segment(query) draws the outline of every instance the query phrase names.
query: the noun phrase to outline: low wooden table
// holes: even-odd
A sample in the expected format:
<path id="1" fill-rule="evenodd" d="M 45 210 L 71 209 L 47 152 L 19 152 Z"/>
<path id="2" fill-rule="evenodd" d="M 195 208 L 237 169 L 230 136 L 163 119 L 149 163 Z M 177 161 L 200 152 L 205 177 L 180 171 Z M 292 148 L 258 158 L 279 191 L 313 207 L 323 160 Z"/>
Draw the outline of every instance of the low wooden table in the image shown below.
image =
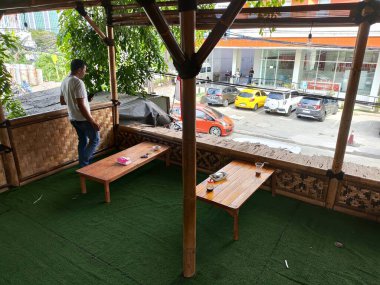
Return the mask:
<path id="1" fill-rule="evenodd" d="M 110 203 L 110 193 L 109 184 L 114 181 L 123 176 L 142 166 L 162 155 L 166 154 L 166 164 L 168 167 L 169 163 L 170 147 L 163 145 L 147 142 L 143 142 L 115 154 L 77 170 L 80 176 L 81 191 L 83 194 L 87 193 L 86 188 L 86 178 L 104 184 L 105 196 L 105 202 Z M 117 162 L 117 158 L 122 156 L 130 158 L 132 162 L 127 165 L 122 165 Z M 152 146 L 158 145 L 162 148 L 156 151 L 153 151 Z M 147 158 L 142 158 L 140 157 L 145 154 L 149 154 Z"/>
<path id="2" fill-rule="evenodd" d="M 215 187 L 213 191 L 207 193 L 206 186 L 208 178 L 196 187 L 196 194 L 198 199 L 222 208 L 228 212 L 234 219 L 234 232 L 233 236 L 234 240 L 238 240 L 239 234 L 238 219 L 239 209 L 249 197 L 259 189 L 262 185 L 274 172 L 274 170 L 264 166 L 260 177 L 255 177 L 255 172 L 256 168 L 254 163 L 250 163 L 241 161 L 233 161 L 220 170 L 227 173 L 227 179 L 215 183 Z"/>

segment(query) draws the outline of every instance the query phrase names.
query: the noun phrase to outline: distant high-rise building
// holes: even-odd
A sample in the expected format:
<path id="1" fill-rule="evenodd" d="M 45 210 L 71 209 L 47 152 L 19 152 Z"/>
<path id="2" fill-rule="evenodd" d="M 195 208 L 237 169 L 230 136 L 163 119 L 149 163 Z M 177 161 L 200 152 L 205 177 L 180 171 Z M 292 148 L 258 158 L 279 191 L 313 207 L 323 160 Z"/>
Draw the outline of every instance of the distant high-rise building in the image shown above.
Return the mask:
<path id="1" fill-rule="evenodd" d="M 20 14 L 8 15 L 4 16 L 0 23 L 0 30 L 14 30 L 18 31 L 28 29 L 45 30 L 50 31 L 57 34 L 59 30 L 58 23 L 58 11 L 45 11 L 41 12 L 37 12 Z"/>

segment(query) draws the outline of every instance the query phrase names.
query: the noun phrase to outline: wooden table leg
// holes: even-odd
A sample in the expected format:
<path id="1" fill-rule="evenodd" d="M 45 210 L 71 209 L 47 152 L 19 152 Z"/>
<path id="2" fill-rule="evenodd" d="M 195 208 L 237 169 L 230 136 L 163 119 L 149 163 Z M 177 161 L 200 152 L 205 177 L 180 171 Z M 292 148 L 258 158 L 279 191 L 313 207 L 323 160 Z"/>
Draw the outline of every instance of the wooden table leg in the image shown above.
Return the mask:
<path id="1" fill-rule="evenodd" d="M 105 201 L 106 203 L 110 203 L 111 202 L 110 197 L 110 193 L 109 182 L 105 182 L 104 184 L 105 192 Z"/>
<path id="2" fill-rule="evenodd" d="M 166 166 L 167 168 L 170 164 L 170 148 L 167 152 L 165 158 L 166 156 L 165 162 L 166 160 Z"/>
<path id="3" fill-rule="evenodd" d="M 81 193 L 84 194 L 86 194 L 87 193 L 86 188 L 86 178 L 84 176 L 80 176 L 80 177 Z"/>
<path id="4" fill-rule="evenodd" d="M 276 178 L 276 174 L 275 172 L 272 174 L 271 183 L 272 197 L 276 196 L 276 190 L 277 182 L 276 184 L 277 180 L 276 182 L 277 176 Z"/>
<path id="5" fill-rule="evenodd" d="M 238 240 L 239 238 L 239 230 L 238 219 L 239 209 L 238 209 L 234 211 L 234 217 L 233 215 L 234 219 L 234 240 Z"/>
<path id="6" fill-rule="evenodd" d="M 236 240 L 240 239 L 239 238 L 239 232 L 238 219 L 239 209 L 226 209 L 226 210 L 234 219 L 233 235 L 233 239 Z"/>

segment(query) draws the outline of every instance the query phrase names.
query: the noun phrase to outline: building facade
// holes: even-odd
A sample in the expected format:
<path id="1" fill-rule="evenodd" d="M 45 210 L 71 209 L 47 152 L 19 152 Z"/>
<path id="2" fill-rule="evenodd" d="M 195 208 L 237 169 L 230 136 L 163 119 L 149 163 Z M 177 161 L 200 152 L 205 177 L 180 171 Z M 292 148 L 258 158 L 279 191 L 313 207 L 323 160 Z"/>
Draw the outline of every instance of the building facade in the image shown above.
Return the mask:
<path id="1" fill-rule="evenodd" d="M 260 33 L 259 29 L 233 30 L 227 32 L 226 37 L 222 38 L 207 60 L 212 64 L 212 72 L 211 77 L 215 80 L 228 81 L 233 82 L 227 74 L 234 74 L 238 71 L 242 73 L 240 83 L 247 83 L 249 69 L 254 68 L 253 82 L 261 86 L 271 88 L 280 87 L 292 87 L 314 93 L 344 97 L 347 87 L 352 61 L 358 27 L 341 27 L 311 28 L 279 28 L 271 33 L 264 30 Z M 358 100 L 377 102 L 380 95 L 380 24 L 371 25 L 371 31 L 362 68 L 358 90 Z M 357 0 L 306 0 L 302 2 L 291 0 L 286 0 L 284 6 L 297 5 L 360 2 Z M 324 11 L 310 13 L 326 13 Z"/>
<path id="2" fill-rule="evenodd" d="M 58 33 L 59 29 L 58 23 L 58 19 L 59 15 L 57 11 L 45 11 L 41 12 L 37 12 L 20 14 L 9 15 L 5 15 L 0 22 L 0 30 L 7 30 L 22 31 L 28 29 L 41 30 L 45 30 L 50 31 L 56 34 Z"/>

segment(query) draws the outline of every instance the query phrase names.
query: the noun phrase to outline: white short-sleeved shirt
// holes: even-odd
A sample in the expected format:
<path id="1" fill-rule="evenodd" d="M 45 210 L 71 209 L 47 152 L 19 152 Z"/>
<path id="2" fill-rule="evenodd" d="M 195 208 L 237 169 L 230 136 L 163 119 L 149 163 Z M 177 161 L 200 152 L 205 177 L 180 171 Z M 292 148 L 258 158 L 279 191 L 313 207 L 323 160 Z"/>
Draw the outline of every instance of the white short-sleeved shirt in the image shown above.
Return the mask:
<path id="1" fill-rule="evenodd" d="M 86 121 L 86 119 L 79 110 L 76 99 L 79 98 L 84 98 L 84 105 L 86 109 L 90 112 L 90 108 L 87 96 L 87 92 L 85 88 L 84 82 L 76 76 L 70 75 L 64 79 L 61 85 L 61 96 L 63 96 L 65 101 L 67 105 L 69 118 L 71 120 L 82 121 Z"/>

